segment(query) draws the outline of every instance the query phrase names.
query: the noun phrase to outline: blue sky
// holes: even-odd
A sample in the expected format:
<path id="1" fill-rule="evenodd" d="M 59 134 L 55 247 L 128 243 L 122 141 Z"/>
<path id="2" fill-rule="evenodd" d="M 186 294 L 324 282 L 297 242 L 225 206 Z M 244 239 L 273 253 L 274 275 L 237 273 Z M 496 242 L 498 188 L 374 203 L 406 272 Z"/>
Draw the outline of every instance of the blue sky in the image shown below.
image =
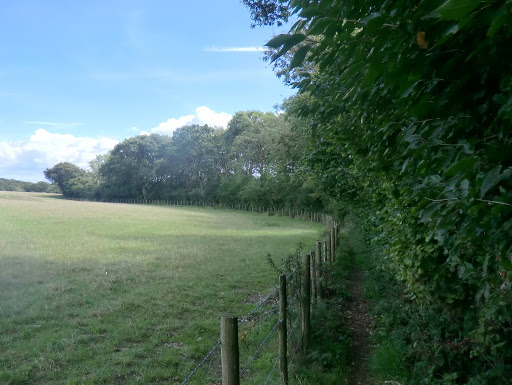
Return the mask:
<path id="1" fill-rule="evenodd" d="M 99 1 L 3 0 L 0 13 L 0 177 L 32 181 L 44 180 L 43 170 L 61 161 L 70 161 L 83 167 L 97 154 L 106 152 L 123 139 L 143 133 L 157 132 L 169 134 L 177 127 L 189 123 L 205 123 L 223 127 L 234 112 L 253 109 L 268 111 L 294 92 L 280 82 L 257 49 L 279 31 L 271 28 L 252 28 L 248 10 L 237 0 L 200 0 L 178 1 L 166 0 L 124 1 L 107 0 Z"/>

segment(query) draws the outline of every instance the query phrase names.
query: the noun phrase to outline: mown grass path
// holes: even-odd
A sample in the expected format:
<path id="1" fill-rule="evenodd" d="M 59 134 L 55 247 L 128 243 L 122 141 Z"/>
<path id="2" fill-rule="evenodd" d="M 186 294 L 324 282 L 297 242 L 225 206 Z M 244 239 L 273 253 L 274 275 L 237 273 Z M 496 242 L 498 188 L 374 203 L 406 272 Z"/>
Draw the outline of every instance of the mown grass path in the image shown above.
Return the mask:
<path id="1" fill-rule="evenodd" d="M 277 284 L 277 273 L 265 262 L 269 253 L 277 261 L 295 252 L 299 244 L 312 246 L 323 230 L 321 225 L 279 217 L 207 208 L 129 205 L 66 201 L 44 194 L 10 193 L 0 192 L 0 347 L 0 383 L 10 384 L 23 383 L 67 384 L 80 383 L 173 383 L 182 380 L 219 337 L 219 316 L 224 313 L 244 315 L 255 305 L 255 301 Z M 198 374 L 196 383 L 207 383 L 208 374 Z"/>

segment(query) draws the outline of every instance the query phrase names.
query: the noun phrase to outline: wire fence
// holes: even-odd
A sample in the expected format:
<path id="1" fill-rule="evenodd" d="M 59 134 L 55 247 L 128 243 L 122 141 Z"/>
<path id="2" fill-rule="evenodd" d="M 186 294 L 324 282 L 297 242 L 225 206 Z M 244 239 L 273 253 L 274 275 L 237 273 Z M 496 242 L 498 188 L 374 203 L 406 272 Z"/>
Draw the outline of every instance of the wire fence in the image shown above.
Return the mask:
<path id="1" fill-rule="evenodd" d="M 258 354 L 267 347 L 279 324 L 279 309 L 277 308 L 279 287 L 275 287 L 270 293 L 261 300 L 258 303 L 253 309 L 238 321 L 240 350 L 240 361 L 245 363 L 243 367 L 239 372 L 241 378 L 245 374 L 254 362 L 258 360 Z M 220 338 L 212 347 L 209 351 L 190 373 L 180 384 L 184 385 L 189 383 L 193 383 L 193 377 L 212 357 L 218 351 L 221 344 Z M 299 296 L 297 291 L 293 298 L 295 299 Z M 297 271 L 290 272 L 289 277 Z M 261 339 L 261 335 L 265 333 L 267 334 Z M 214 368 L 214 371 L 218 372 L 219 368 Z M 268 330 L 269 323 L 272 327 Z M 261 341 L 257 342 L 259 336 Z M 272 370 L 269 374 L 271 376 Z"/>
<path id="2" fill-rule="evenodd" d="M 219 202 L 203 201 L 173 200 L 130 199 L 126 198 L 112 199 L 103 199 L 93 200 L 82 198 L 68 198 L 66 199 L 77 201 L 89 201 L 107 203 L 130 204 L 166 206 L 175 206 L 179 207 L 186 206 L 217 208 L 229 209 L 271 215 L 275 215 L 286 216 L 323 224 L 328 225 L 333 221 L 332 217 L 326 214 L 316 212 L 292 207 L 279 207 L 237 203 L 228 204 Z"/>
<path id="3" fill-rule="evenodd" d="M 270 384 L 279 382 L 279 376 L 276 367 L 279 362 L 278 347 L 278 340 L 276 337 L 276 332 L 280 324 L 279 309 L 276 303 L 267 317 L 258 319 L 259 325 L 252 324 L 251 336 L 247 335 L 247 331 L 241 331 L 241 335 L 244 337 L 240 347 L 240 361 L 245 363 L 240 372 L 240 377 L 245 383 Z M 297 266 L 286 275 L 287 297 L 287 308 L 286 306 L 288 328 L 287 341 L 300 340 L 300 328 L 296 328 L 299 322 L 302 314 L 301 309 L 301 275 L 303 271 L 303 266 Z M 296 349 L 292 349 L 291 356 L 295 354 Z M 279 287 L 276 287 L 273 292 L 278 291 Z M 298 347 L 298 342 L 292 346 Z"/>
<path id="4" fill-rule="evenodd" d="M 240 378 L 251 383 L 261 383 L 270 384 L 275 382 L 276 374 L 275 370 L 280 358 L 276 357 L 277 347 L 276 331 L 280 323 L 279 315 L 278 300 L 279 287 L 277 286 L 266 296 L 248 313 L 239 319 L 238 326 L 240 353 L 240 362 L 244 363 L 239 372 Z M 287 309 L 289 322 L 287 340 L 291 341 L 293 337 L 297 337 L 298 330 L 297 325 L 301 317 L 300 304 L 300 276 L 302 269 L 298 266 L 286 275 L 289 298 Z M 218 352 L 221 342 L 220 338 L 210 350 L 183 381 L 181 385 L 192 383 L 194 375 Z M 269 366 L 269 360 L 274 363 L 268 373 L 263 370 Z"/>
<path id="5" fill-rule="evenodd" d="M 244 347 L 251 345 L 251 339 L 246 336 L 259 335 L 261 332 L 261 325 L 265 324 L 270 319 L 274 319 L 278 313 L 277 305 L 277 295 L 279 291 L 279 287 L 275 287 L 271 292 L 258 302 L 258 304 L 248 313 L 238 321 L 240 345 Z M 193 378 L 196 373 L 203 368 L 211 360 L 215 353 L 219 353 L 218 349 L 221 344 L 221 340 L 219 338 L 210 350 L 180 384 L 183 385 L 190 383 L 194 383 Z M 240 374 L 244 373 L 255 359 L 258 353 L 264 346 L 279 323 L 275 323 L 275 326 L 260 344 L 253 356 L 248 359 L 246 364 L 242 370 L 240 370 Z M 218 372 L 220 368 L 218 362 L 214 365 L 213 372 Z"/>
<path id="6" fill-rule="evenodd" d="M 276 286 L 270 293 L 260 300 L 256 306 L 248 313 L 237 320 L 237 361 L 243 365 L 237 374 L 244 384 L 277 384 L 282 382 L 282 364 L 281 345 L 276 337 L 276 332 L 281 324 L 283 317 L 279 297 L 283 295 L 283 288 Z M 324 275 L 328 266 L 334 262 L 336 227 L 329 229 L 323 242 L 316 242 L 316 253 L 312 251 L 310 255 L 303 256 L 302 263 L 296 258 L 295 263 L 285 263 L 288 269 L 287 273 L 280 272 L 285 280 L 286 306 L 285 315 L 287 333 L 284 344 L 290 347 L 290 355 L 285 355 L 286 365 L 293 366 L 294 359 L 301 351 L 307 341 L 303 334 L 310 332 L 304 330 L 305 308 L 309 315 L 312 308 L 310 298 L 320 297 L 326 285 L 328 274 Z M 191 383 L 195 374 L 203 367 L 223 343 L 220 338 L 180 385 Z M 219 359 L 215 365 L 214 372 L 219 373 Z M 276 370 L 279 363 L 280 371 Z"/>

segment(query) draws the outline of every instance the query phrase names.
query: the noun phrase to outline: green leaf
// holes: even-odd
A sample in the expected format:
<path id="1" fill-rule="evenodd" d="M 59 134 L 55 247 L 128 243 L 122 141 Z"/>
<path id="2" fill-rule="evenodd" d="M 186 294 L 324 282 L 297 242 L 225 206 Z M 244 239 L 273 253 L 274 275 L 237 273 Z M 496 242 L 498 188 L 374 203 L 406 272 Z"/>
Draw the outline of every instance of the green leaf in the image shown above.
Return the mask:
<path id="1" fill-rule="evenodd" d="M 443 38 L 448 37 L 458 32 L 459 29 L 458 24 L 454 24 L 456 25 L 453 25 L 449 28 L 447 29 L 443 35 Z"/>
<path id="2" fill-rule="evenodd" d="M 308 7 L 303 9 L 299 14 L 300 17 L 306 18 L 310 18 L 315 17 L 321 15 L 321 13 L 320 9 L 316 6 L 310 6 Z"/>
<path id="3" fill-rule="evenodd" d="M 304 40 L 306 36 L 303 34 L 279 34 L 273 38 L 265 45 L 272 48 L 278 48 L 282 46 L 288 47 L 288 49 Z"/>
<path id="4" fill-rule="evenodd" d="M 329 19 L 325 18 L 317 18 L 313 20 L 312 19 L 310 26 L 308 30 L 308 34 L 311 35 L 320 35 L 324 34 L 325 29 L 330 26 L 332 22 Z"/>
<path id="5" fill-rule="evenodd" d="M 480 4 L 481 0 L 448 0 L 433 12 L 440 14 L 441 19 L 450 20 L 459 20 L 461 19 L 473 10 Z"/>
<path id="6" fill-rule="evenodd" d="M 367 24 L 370 21 L 376 18 L 381 17 L 381 14 L 379 12 L 375 12 L 366 17 L 362 19 L 361 18 L 361 23 Z"/>
<path id="7" fill-rule="evenodd" d="M 500 182 L 504 180 L 512 180 L 510 179 L 512 176 L 512 168 L 509 167 L 503 171 L 499 177 L 499 180 Z"/>
<path id="8" fill-rule="evenodd" d="M 432 217 L 435 212 L 439 211 L 439 205 L 437 204 L 429 204 L 426 208 L 420 211 L 419 216 L 419 222 L 422 223 L 426 223 L 432 221 Z M 428 241 L 434 235 L 433 233 L 428 236 Z"/>
<path id="9" fill-rule="evenodd" d="M 501 165 L 498 165 L 486 173 L 482 183 L 480 194 L 480 198 L 482 198 L 489 189 L 496 185 L 499 181 L 499 176 L 501 168 Z"/>
<path id="10" fill-rule="evenodd" d="M 385 21 L 383 17 L 379 15 L 376 15 L 376 16 L 368 20 L 365 26 L 364 27 L 365 32 L 369 33 L 373 33 L 381 29 Z"/>
<path id="11" fill-rule="evenodd" d="M 287 47 L 288 49 L 298 44 L 303 41 L 306 37 L 305 35 L 301 33 L 297 33 L 297 34 L 290 35 L 290 37 L 288 41 L 284 43 L 284 47 Z"/>
<path id="12" fill-rule="evenodd" d="M 492 37 L 496 35 L 496 34 L 507 19 L 509 17 L 506 10 L 505 11 L 505 7 L 501 7 L 496 13 L 491 24 L 491 25 L 487 31 L 487 35 L 488 37 Z"/>
<path id="13" fill-rule="evenodd" d="M 273 38 L 268 42 L 267 42 L 266 46 L 273 48 L 278 48 L 285 44 L 285 43 L 289 41 L 292 35 L 286 34 L 279 34 Z"/>
<path id="14" fill-rule="evenodd" d="M 469 181 L 468 179 L 464 179 L 461 183 L 460 186 L 461 192 L 461 196 L 462 198 L 466 198 L 469 194 Z"/>
<path id="15" fill-rule="evenodd" d="M 332 52 L 320 61 L 319 66 L 320 70 L 322 70 L 326 68 L 333 63 L 337 55 L 337 53 L 336 52 Z"/>
<path id="16" fill-rule="evenodd" d="M 356 62 L 350 66 L 343 72 L 343 76 L 347 79 L 350 79 L 357 75 L 359 78 L 361 69 L 365 67 L 363 62 Z"/>
<path id="17" fill-rule="evenodd" d="M 281 47 L 281 50 L 272 56 L 272 61 L 274 61 L 289 51 L 293 47 L 303 41 L 307 37 L 303 34 L 299 34 L 287 35 L 279 35 L 277 36 L 267 43 L 267 46 L 274 47 L 272 48 L 277 48 Z"/>
<path id="18" fill-rule="evenodd" d="M 512 271 L 512 261 L 507 257 L 503 258 L 502 257 L 501 265 L 503 266 L 505 270 Z"/>
<path id="19" fill-rule="evenodd" d="M 409 88 L 404 91 L 400 97 L 401 98 L 405 98 L 407 97 L 413 92 L 414 88 L 419 82 L 414 82 Z"/>
<path id="20" fill-rule="evenodd" d="M 410 162 L 411 158 L 409 158 L 411 157 L 407 158 L 405 162 L 403 163 L 402 168 L 400 172 L 401 175 L 405 170 L 406 169 L 409 162 Z"/>
<path id="21" fill-rule="evenodd" d="M 291 60 L 289 69 L 291 69 L 302 66 L 304 60 L 309 50 L 309 46 L 305 46 L 303 47 L 302 47 L 298 50 L 297 51 Z"/>
<path id="22" fill-rule="evenodd" d="M 469 157 L 471 158 L 465 158 L 461 159 L 453 164 L 445 171 L 444 175 L 449 178 L 452 177 L 461 171 L 466 170 L 472 168 L 477 161 L 477 159 L 473 157 Z"/>

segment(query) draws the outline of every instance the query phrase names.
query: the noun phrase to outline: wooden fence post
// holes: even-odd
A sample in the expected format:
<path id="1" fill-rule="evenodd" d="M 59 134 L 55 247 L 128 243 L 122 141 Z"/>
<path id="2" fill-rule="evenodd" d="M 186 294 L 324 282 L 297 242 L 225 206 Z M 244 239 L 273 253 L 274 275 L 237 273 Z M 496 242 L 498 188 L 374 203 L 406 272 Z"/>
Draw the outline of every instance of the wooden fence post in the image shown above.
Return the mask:
<path id="1" fill-rule="evenodd" d="M 334 263 L 333 262 L 333 260 L 331 252 L 331 243 L 330 239 L 331 235 L 331 231 L 329 230 L 327 234 L 327 238 L 325 243 L 326 245 L 326 256 L 328 259 L 330 264 Z"/>
<path id="2" fill-rule="evenodd" d="M 331 267 L 329 257 L 327 253 L 327 242 L 324 240 L 321 245 L 322 249 L 323 263 L 325 267 L 324 272 L 324 291 L 325 289 L 326 291 L 329 286 L 329 282 L 328 281 L 330 277 L 330 271 L 327 267 Z"/>
<path id="3" fill-rule="evenodd" d="M 238 334 L 238 318 L 235 316 L 226 316 L 221 317 L 221 355 L 222 377 L 222 385 L 240 385 L 239 366 L 239 357 Z"/>
<path id="4" fill-rule="evenodd" d="M 321 247 L 321 243 L 320 241 L 316 241 L 316 264 L 315 268 L 316 272 L 316 289 L 317 297 L 321 298 L 322 296 L 322 272 L 322 258 Z"/>
<path id="5" fill-rule="evenodd" d="M 331 258 L 334 264 L 335 258 L 335 253 L 336 249 L 335 242 L 335 229 L 333 226 L 331 229 L 330 236 L 331 254 Z"/>
<path id="6" fill-rule="evenodd" d="M 279 355 L 280 365 L 281 385 L 288 385 L 288 376 L 287 353 L 287 296 L 286 275 L 282 274 L 279 278 L 279 288 L 280 310 L 279 338 Z"/>
<path id="7" fill-rule="evenodd" d="M 337 248 L 338 236 L 338 226 L 336 221 L 334 224 L 334 245 L 335 249 Z"/>
<path id="8" fill-rule="evenodd" d="M 310 336 L 310 317 L 311 295 L 311 283 L 310 279 L 311 275 L 310 270 L 310 255 L 303 255 L 303 262 L 304 268 L 302 280 L 302 317 L 301 321 L 302 341 L 302 347 L 305 353 L 309 346 Z"/>
<path id="9" fill-rule="evenodd" d="M 315 256 L 315 252 L 311 250 L 310 256 L 310 260 L 311 260 L 310 264 L 311 276 L 311 295 L 313 303 L 315 301 L 317 296 L 316 285 L 316 269 Z"/>

